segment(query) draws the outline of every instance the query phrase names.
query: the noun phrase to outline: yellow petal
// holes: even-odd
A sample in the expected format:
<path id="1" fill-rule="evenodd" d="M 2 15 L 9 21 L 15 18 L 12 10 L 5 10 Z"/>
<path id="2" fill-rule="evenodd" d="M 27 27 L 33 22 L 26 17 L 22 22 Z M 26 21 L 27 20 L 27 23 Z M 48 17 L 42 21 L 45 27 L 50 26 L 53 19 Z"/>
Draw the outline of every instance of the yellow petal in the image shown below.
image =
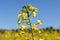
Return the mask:
<path id="1" fill-rule="evenodd" d="M 29 8 L 30 8 L 31 10 L 32 6 L 31 4 Z"/>
<path id="2" fill-rule="evenodd" d="M 33 11 L 38 9 L 35 7 L 32 8 Z"/>
<path id="3" fill-rule="evenodd" d="M 26 20 L 27 14 L 28 13 L 23 13 L 22 16 L 22 20 Z"/>
<path id="4" fill-rule="evenodd" d="M 20 12 L 18 15 L 18 17 L 19 19 L 22 15 Z"/>
<path id="5" fill-rule="evenodd" d="M 38 12 L 38 10 L 35 10 L 35 12 Z"/>
<path id="6" fill-rule="evenodd" d="M 26 24 L 30 25 L 30 22 L 26 22 Z"/>
<path id="7" fill-rule="evenodd" d="M 37 22 L 41 27 L 42 25 L 42 24 L 41 20 L 37 20 Z"/>
<path id="8" fill-rule="evenodd" d="M 29 9 L 33 11 L 35 10 L 39 10 L 35 7 L 30 5 Z"/>
<path id="9" fill-rule="evenodd" d="M 37 12 L 36 14 L 36 12 L 32 12 L 33 17 L 36 17 Z"/>
<path id="10" fill-rule="evenodd" d="M 32 30 L 38 30 L 38 27 L 37 29 L 36 24 L 35 24 L 33 25 L 32 26 Z"/>
<path id="11" fill-rule="evenodd" d="M 38 32 L 41 33 L 40 29 Z"/>
<path id="12" fill-rule="evenodd" d="M 19 20 L 16 22 L 19 24 L 21 24 L 21 21 Z"/>
<path id="13" fill-rule="evenodd" d="M 22 20 L 26 20 L 26 16 L 22 16 Z"/>
<path id="14" fill-rule="evenodd" d="M 26 28 L 26 26 L 21 26 L 21 30 L 25 30 Z"/>

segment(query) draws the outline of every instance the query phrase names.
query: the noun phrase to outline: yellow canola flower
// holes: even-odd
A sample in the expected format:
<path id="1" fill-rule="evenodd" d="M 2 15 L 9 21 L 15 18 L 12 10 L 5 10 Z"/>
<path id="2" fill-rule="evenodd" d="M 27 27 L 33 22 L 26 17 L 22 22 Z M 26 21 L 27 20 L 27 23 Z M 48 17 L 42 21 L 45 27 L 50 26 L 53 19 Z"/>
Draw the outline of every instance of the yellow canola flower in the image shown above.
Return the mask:
<path id="1" fill-rule="evenodd" d="M 24 31 L 20 31 L 20 33 L 21 35 L 25 33 Z"/>
<path id="2" fill-rule="evenodd" d="M 27 14 L 28 13 L 23 13 L 22 16 L 22 20 L 26 20 Z"/>
<path id="3" fill-rule="evenodd" d="M 32 9 L 32 5 L 30 5 L 29 7 L 30 11 Z"/>
<path id="4" fill-rule="evenodd" d="M 26 22 L 26 24 L 30 25 L 30 22 Z"/>
<path id="5" fill-rule="evenodd" d="M 39 10 L 35 7 L 33 7 L 33 10 Z"/>
<path id="6" fill-rule="evenodd" d="M 41 30 L 37 31 L 40 33 L 41 33 Z"/>
<path id="7" fill-rule="evenodd" d="M 32 6 L 30 6 L 29 9 L 33 11 L 34 10 L 38 10 L 36 7 Z"/>
<path id="8" fill-rule="evenodd" d="M 21 24 L 21 21 L 19 20 L 16 22 L 19 24 Z"/>
<path id="9" fill-rule="evenodd" d="M 37 22 L 41 27 L 42 25 L 42 21 L 41 20 L 37 20 Z"/>
<path id="10" fill-rule="evenodd" d="M 18 15 L 18 17 L 19 19 L 22 15 L 20 12 Z"/>
<path id="11" fill-rule="evenodd" d="M 19 36 L 17 32 L 15 35 L 15 37 L 18 37 Z"/>
<path id="12" fill-rule="evenodd" d="M 21 30 L 26 30 L 26 26 L 21 26 Z"/>
<path id="13" fill-rule="evenodd" d="M 37 29 L 36 24 L 35 24 L 33 25 L 32 26 L 32 30 L 38 30 L 38 27 Z"/>
<path id="14" fill-rule="evenodd" d="M 32 12 L 33 17 L 36 17 L 37 12 L 36 14 L 36 12 Z"/>
<path id="15" fill-rule="evenodd" d="M 38 10 L 33 10 L 36 12 L 38 12 Z"/>

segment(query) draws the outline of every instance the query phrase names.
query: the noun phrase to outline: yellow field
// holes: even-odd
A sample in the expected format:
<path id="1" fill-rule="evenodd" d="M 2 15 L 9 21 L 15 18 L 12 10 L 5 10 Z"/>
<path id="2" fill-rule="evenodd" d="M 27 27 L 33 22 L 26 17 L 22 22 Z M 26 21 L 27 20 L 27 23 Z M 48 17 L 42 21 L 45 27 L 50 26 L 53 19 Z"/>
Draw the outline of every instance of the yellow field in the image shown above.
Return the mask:
<path id="1" fill-rule="evenodd" d="M 0 30 L 0 40 L 32 40 L 32 36 L 31 31 L 25 30 L 24 31 L 20 30 L 4 30 L 6 31 Z M 59 31 L 55 30 L 41 30 L 37 31 L 34 31 L 34 40 L 60 40 L 60 31 L 58 30 Z"/>

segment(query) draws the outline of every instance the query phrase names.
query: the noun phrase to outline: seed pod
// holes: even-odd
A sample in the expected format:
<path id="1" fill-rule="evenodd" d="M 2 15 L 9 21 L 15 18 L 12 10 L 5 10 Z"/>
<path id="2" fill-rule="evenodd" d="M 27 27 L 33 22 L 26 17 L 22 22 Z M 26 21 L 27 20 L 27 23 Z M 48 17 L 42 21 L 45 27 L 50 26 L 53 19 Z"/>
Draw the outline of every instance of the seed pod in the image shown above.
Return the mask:
<path id="1" fill-rule="evenodd" d="M 30 22 L 26 22 L 26 24 L 30 25 Z"/>
<path id="2" fill-rule="evenodd" d="M 21 24 L 21 21 L 19 20 L 17 21 L 18 25 Z"/>

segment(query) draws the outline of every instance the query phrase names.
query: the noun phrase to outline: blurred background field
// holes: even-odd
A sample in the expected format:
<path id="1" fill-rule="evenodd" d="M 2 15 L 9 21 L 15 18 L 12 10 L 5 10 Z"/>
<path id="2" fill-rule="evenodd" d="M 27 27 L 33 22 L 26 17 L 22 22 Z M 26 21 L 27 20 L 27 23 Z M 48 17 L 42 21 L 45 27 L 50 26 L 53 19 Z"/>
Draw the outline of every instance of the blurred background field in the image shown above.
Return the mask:
<path id="1" fill-rule="evenodd" d="M 19 29 L 13 30 L 14 29 L 10 30 L 0 30 L 0 40 L 32 40 L 32 36 L 31 31 L 30 29 L 23 30 Z M 34 31 L 34 40 L 60 40 L 60 30 L 58 29 L 54 29 L 51 27 L 49 28 L 36 30 L 32 30 Z"/>
<path id="2" fill-rule="evenodd" d="M 34 36 L 34 40 L 60 40 L 60 18 L 59 17 L 60 17 L 60 11 L 59 10 L 60 10 L 60 0 L 38 0 L 36 1 L 36 0 L 33 0 L 31 1 L 31 0 L 23 0 L 22 2 L 21 0 L 0 0 L 0 40 L 32 40 L 32 30 L 34 35 L 33 36 Z M 38 16 L 36 17 L 36 20 L 35 20 L 35 18 L 33 19 L 33 17 L 30 17 L 31 18 L 31 21 L 33 25 L 37 19 L 41 19 L 43 24 L 42 27 L 41 27 L 37 25 L 37 27 L 34 27 L 34 26 L 36 26 L 36 25 L 33 26 L 35 29 L 31 30 L 30 29 L 24 29 L 23 31 L 22 29 L 17 29 L 20 28 L 21 25 L 20 26 L 19 25 L 17 25 L 17 15 L 18 15 L 18 13 L 20 13 L 20 10 L 22 11 L 21 9 L 23 5 L 25 5 L 26 3 L 30 5 L 34 6 L 38 8 L 38 14 L 37 14 Z M 47 29 L 46 27 L 51 25 L 51 26 L 55 26 L 52 28 L 52 27 L 48 27 Z M 30 24 L 29 22 L 26 22 L 27 25 L 29 23 Z M 27 28 L 30 28 L 27 26 Z M 25 18 L 24 15 L 23 16 Z M 20 20 L 18 20 L 20 22 Z M 40 30 L 39 28 L 41 28 Z M 23 24 L 23 25 L 25 25 Z M 30 26 L 31 27 L 31 25 Z M 29 9 L 30 10 L 30 9 Z M 34 10 L 33 10 L 34 11 Z M 29 17 L 29 16 L 28 17 Z M 25 20 L 25 19 L 24 19 Z M 25 23 L 25 22 L 24 23 Z M 37 22 L 36 22 L 37 23 Z M 32 28 L 31 29 L 32 29 Z M 37 30 L 36 29 L 37 29 Z M 38 29 L 39 29 L 39 30 Z"/>

